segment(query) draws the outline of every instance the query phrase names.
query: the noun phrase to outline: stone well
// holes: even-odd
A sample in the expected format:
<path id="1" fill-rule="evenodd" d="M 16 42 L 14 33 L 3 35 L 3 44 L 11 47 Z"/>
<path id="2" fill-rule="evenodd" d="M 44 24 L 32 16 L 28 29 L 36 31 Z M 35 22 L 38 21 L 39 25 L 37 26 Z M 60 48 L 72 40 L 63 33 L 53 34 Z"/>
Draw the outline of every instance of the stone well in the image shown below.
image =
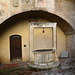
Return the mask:
<path id="1" fill-rule="evenodd" d="M 52 61 L 54 61 L 54 51 L 51 49 L 46 49 L 42 50 L 35 50 L 33 51 L 34 53 L 35 60 L 34 58 L 35 64 L 41 65 L 41 63 L 47 64 Z"/>
<path id="2" fill-rule="evenodd" d="M 49 68 L 53 68 L 59 66 L 59 61 L 57 55 L 56 49 L 57 43 L 57 38 L 56 27 L 57 23 L 46 22 L 42 23 L 44 22 L 32 22 L 28 25 L 30 25 L 30 62 L 27 64 L 31 67 L 34 68 L 44 69 Z M 34 33 L 34 29 L 37 28 L 52 28 L 52 41 L 53 39 L 52 43 L 52 47 L 53 45 L 52 49 L 46 49 L 38 50 L 34 50 L 34 42 L 33 44 L 34 38 L 33 39 Z"/>
<path id="3" fill-rule="evenodd" d="M 55 50 L 51 49 L 45 49 L 43 50 L 35 50 L 33 51 L 34 55 L 34 62 L 30 63 L 28 63 L 29 66 L 34 68 L 41 69 L 45 69 L 54 68 L 59 66 L 59 61 L 55 61 Z"/>

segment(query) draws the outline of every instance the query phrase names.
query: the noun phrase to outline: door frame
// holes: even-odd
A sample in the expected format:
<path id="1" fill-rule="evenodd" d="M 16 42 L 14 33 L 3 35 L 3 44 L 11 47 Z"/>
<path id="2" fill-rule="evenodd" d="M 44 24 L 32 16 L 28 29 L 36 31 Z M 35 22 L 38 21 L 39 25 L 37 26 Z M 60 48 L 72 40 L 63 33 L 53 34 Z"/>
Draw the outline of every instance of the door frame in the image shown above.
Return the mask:
<path id="1" fill-rule="evenodd" d="M 22 37 L 19 35 L 11 35 L 10 38 L 9 42 L 10 40 L 10 62 L 12 62 L 11 53 L 11 38 L 14 36 L 19 36 L 21 41 L 21 62 L 22 60 Z"/>

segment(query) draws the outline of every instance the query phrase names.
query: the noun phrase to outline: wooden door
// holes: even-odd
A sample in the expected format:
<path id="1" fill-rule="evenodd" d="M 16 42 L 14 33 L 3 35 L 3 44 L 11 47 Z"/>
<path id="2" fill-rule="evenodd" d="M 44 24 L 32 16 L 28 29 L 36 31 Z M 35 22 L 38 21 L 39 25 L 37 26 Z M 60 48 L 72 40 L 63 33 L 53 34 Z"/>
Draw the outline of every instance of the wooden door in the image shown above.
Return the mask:
<path id="1" fill-rule="evenodd" d="M 16 60 L 14 61 L 18 61 L 21 60 L 22 56 L 21 41 L 21 36 L 17 35 L 14 35 L 10 37 L 10 51 L 11 61 Z"/>

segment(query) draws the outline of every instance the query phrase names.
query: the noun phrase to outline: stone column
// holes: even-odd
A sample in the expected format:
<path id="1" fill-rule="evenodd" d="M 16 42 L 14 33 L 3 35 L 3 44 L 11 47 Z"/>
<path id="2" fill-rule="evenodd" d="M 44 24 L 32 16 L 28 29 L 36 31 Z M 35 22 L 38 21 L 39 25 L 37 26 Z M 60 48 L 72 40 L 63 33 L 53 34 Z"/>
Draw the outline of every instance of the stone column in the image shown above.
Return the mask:
<path id="1" fill-rule="evenodd" d="M 53 48 L 55 51 L 55 61 L 58 61 L 57 53 L 56 49 L 57 51 L 57 35 L 56 24 L 53 26 Z"/>
<path id="2" fill-rule="evenodd" d="M 56 38 L 57 40 L 56 36 L 57 38 L 56 33 L 56 24 L 53 28 L 53 38 L 52 36 L 53 40 L 53 49 L 57 50 L 56 49 L 56 45 L 57 41 Z"/>
<path id="3" fill-rule="evenodd" d="M 30 27 L 30 61 L 34 61 L 34 55 L 32 51 L 33 51 L 33 38 L 34 28 L 31 24 Z"/>

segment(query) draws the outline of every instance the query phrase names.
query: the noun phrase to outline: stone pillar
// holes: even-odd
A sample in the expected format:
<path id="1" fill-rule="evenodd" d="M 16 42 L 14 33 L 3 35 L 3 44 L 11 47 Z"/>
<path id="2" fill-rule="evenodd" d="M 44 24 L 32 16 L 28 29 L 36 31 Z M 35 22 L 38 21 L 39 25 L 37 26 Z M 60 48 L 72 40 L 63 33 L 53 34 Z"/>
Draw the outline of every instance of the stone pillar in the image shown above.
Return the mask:
<path id="1" fill-rule="evenodd" d="M 56 24 L 53 28 L 53 38 L 52 36 L 53 40 L 53 49 L 57 50 L 56 49 L 56 42 L 57 44 L 56 40 L 57 42 L 56 38 L 57 40 L 56 36 L 57 38 L 56 33 Z"/>
<path id="2" fill-rule="evenodd" d="M 55 51 L 55 61 L 58 61 L 57 53 L 56 49 L 57 51 L 57 35 L 56 24 L 55 24 L 53 28 L 53 48 Z"/>
<path id="3" fill-rule="evenodd" d="M 33 38 L 34 28 L 31 24 L 30 26 L 30 61 L 33 61 L 34 59 L 34 55 L 32 51 L 33 51 Z"/>

